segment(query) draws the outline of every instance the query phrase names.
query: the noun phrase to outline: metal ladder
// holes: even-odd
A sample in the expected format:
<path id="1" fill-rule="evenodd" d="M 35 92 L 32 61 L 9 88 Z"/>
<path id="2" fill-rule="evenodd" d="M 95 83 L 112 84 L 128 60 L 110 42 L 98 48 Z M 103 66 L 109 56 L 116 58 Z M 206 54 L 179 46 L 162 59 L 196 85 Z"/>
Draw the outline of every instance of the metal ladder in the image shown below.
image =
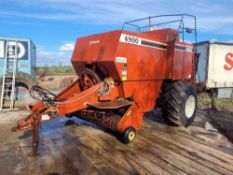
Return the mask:
<path id="1" fill-rule="evenodd" d="M 11 110 L 14 108 L 15 92 L 15 84 L 16 74 L 18 55 L 18 41 L 7 41 L 5 47 L 4 64 L 2 82 L 0 107 L 0 111 L 6 111 Z"/>

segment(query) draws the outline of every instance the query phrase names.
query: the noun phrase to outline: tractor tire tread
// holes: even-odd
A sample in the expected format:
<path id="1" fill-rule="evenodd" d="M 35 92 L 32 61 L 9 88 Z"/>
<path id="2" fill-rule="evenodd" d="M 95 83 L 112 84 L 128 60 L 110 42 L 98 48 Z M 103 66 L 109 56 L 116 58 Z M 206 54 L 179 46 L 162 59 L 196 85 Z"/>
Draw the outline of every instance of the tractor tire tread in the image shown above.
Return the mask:
<path id="1" fill-rule="evenodd" d="M 189 120 L 184 114 L 184 104 L 187 98 L 187 94 L 191 93 L 194 94 L 196 101 L 196 92 L 194 88 L 189 83 L 182 81 L 171 81 L 164 83 L 164 84 L 162 88 L 162 94 L 160 98 L 160 102 L 159 106 L 162 107 L 162 111 L 164 116 L 164 120 L 169 124 L 173 125 L 174 126 L 178 126 L 182 125 L 186 127 L 192 122 L 195 116 L 192 116 Z M 196 113 L 196 105 L 195 107 L 195 111 L 193 115 L 197 114 Z"/>

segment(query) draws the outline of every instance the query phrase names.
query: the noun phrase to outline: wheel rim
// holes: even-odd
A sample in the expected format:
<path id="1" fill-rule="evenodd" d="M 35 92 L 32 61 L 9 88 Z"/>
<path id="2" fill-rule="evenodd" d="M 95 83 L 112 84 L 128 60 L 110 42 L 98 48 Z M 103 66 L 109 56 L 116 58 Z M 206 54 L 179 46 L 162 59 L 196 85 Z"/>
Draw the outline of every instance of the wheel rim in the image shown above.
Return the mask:
<path id="1" fill-rule="evenodd" d="M 185 105 L 185 114 L 187 118 L 191 118 L 193 115 L 195 111 L 196 107 L 196 100 L 194 96 L 195 95 L 190 95 L 187 99 Z"/>
<path id="2" fill-rule="evenodd" d="M 84 70 L 83 72 L 81 72 L 79 76 L 81 81 L 82 88 L 85 90 L 93 86 L 99 82 L 100 80 L 98 76 L 94 71 L 88 69 Z"/>
<path id="3" fill-rule="evenodd" d="M 130 130 L 128 137 L 129 141 L 133 141 L 135 137 L 135 132 L 131 131 Z"/>

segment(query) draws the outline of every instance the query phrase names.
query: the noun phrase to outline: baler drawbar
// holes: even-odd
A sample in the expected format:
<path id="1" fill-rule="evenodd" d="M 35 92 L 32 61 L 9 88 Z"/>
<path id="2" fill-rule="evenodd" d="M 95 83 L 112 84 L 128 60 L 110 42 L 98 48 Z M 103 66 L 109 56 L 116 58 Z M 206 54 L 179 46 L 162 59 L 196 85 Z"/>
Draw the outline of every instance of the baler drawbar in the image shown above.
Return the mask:
<path id="1" fill-rule="evenodd" d="M 34 128 L 33 141 L 33 147 L 34 153 L 36 148 L 38 139 L 38 128 L 40 123 L 52 119 L 66 115 L 72 115 L 95 123 L 109 130 L 116 132 L 122 133 L 127 129 L 127 131 L 132 130 L 130 138 L 132 139 L 135 137 L 131 135 L 135 134 L 135 130 L 137 130 L 141 127 L 142 121 L 142 113 L 135 102 L 133 101 L 121 98 L 122 99 L 111 99 L 114 97 L 119 97 L 117 86 L 115 86 L 115 82 L 110 78 L 109 78 L 97 83 L 96 80 L 90 79 L 90 83 L 94 85 L 89 88 L 85 89 L 85 87 L 90 85 L 86 84 L 87 82 L 80 83 L 80 79 L 75 81 L 75 82 L 63 91 L 57 95 L 56 95 L 49 91 L 38 86 L 33 86 L 30 92 L 33 97 L 38 99 L 39 96 L 42 101 L 36 102 L 28 105 L 32 112 L 30 115 L 23 119 L 18 121 L 17 126 L 15 129 L 17 131 L 25 130 L 29 128 Z M 91 70 L 86 69 L 89 71 L 85 72 L 87 77 Z M 137 120 L 131 120 L 133 115 Z M 132 141 L 126 139 L 125 142 Z"/>

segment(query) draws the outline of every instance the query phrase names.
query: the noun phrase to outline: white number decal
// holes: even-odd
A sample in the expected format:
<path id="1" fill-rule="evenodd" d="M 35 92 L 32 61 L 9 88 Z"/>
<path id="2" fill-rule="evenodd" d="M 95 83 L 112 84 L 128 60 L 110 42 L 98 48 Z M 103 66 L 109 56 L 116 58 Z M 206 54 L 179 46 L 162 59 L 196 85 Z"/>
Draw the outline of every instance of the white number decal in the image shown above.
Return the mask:
<path id="1" fill-rule="evenodd" d="M 139 39 L 137 37 L 129 36 L 126 35 L 124 38 L 125 42 L 135 44 L 139 44 Z"/>

